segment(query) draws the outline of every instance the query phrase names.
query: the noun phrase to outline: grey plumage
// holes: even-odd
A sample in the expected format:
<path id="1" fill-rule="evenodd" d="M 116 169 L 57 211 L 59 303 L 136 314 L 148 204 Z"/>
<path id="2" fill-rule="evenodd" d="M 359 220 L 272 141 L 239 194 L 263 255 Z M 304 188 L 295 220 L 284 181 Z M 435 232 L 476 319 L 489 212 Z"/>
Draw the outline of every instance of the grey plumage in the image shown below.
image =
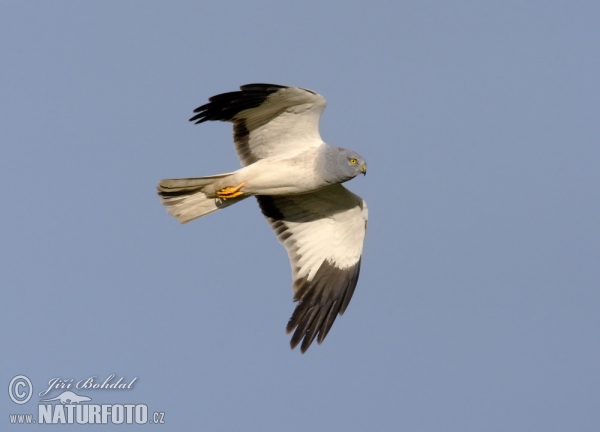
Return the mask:
<path id="1" fill-rule="evenodd" d="M 320 150 L 316 162 L 316 173 L 322 178 L 325 185 L 345 182 L 353 178 L 360 173 L 366 174 L 366 163 L 363 157 L 353 150 L 333 146 L 325 144 Z M 357 163 L 351 164 L 350 159 L 356 159 Z"/>

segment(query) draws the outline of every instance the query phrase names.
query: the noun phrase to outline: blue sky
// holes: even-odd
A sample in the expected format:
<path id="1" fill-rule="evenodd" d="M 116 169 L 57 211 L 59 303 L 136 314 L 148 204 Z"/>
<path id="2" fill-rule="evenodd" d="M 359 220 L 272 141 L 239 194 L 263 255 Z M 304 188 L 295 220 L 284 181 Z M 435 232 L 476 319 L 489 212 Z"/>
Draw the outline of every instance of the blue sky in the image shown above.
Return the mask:
<path id="1" fill-rule="evenodd" d="M 600 222 L 600 51 L 599 4 L 585 1 L 253 2 L 34 2 L 3 2 L 0 8 L 2 154 L 0 172 L 4 193 L 0 224 L 1 347 L 0 384 L 6 388 L 13 377 L 23 373 L 33 382 L 34 396 L 26 405 L 13 404 L 5 391 L 0 403 L 2 429 L 41 430 L 42 426 L 9 426 L 7 414 L 36 412 L 40 393 L 52 378 L 137 377 L 132 390 L 78 390 L 97 403 L 139 402 L 165 414 L 164 430 L 253 430 L 566 431 L 596 431 L 600 422 Z M 290 269 L 286 254 L 252 199 L 181 227 L 166 213 L 154 191 L 159 179 L 217 174 L 238 169 L 229 123 L 193 125 L 186 120 L 208 97 L 256 81 L 302 86 L 323 94 L 329 102 L 320 126 L 326 142 L 356 150 L 368 160 L 369 174 L 346 184 L 368 202 L 370 218 L 359 285 L 345 314 L 338 319 L 322 346 L 314 344 L 305 355 L 289 349 L 285 326 L 293 310 Z M 121 425 L 121 429 L 146 429 L 150 426 Z"/>

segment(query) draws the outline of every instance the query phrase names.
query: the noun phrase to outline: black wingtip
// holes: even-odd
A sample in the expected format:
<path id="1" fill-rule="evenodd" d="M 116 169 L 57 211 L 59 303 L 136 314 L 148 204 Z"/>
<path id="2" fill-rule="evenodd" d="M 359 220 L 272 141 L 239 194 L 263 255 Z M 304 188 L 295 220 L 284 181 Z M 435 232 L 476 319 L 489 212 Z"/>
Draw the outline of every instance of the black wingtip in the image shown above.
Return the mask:
<path id="1" fill-rule="evenodd" d="M 207 121 L 231 121 L 236 114 L 247 109 L 258 107 L 265 101 L 268 96 L 287 86 L 272 84 L 256 83 L 240 86 L 240 91 L 229 92 L 216 95 L 209 98 L 209 102 L 193 110 L 196 114 L 188 120 L 197 124 Z"/>
<path id="2" fill-rule="evenodd" d="M 346 309 L 353 295 L 358 279 L 360 268 L 360 259 L 355 265 L 348 268 L 342 269 L 327 261 L 323 263 L 311 281 L 305 280 L 298 283 L 296 287 L 295 299 L 298 303 L 286 327 L 287 334 L 294 332 L 289 344 L 293 350 L 299 343 L 301 353 L 306 352 L 316 338 L 318 344 L 322 343 L 329 332 L 338 315 L 342 315 Z"/>

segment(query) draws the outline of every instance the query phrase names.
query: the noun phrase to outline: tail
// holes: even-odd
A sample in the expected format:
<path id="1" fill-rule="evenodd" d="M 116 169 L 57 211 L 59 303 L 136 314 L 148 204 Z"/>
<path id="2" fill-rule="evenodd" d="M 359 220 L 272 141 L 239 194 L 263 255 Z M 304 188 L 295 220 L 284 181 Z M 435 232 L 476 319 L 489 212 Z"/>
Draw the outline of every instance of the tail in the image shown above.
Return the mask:
<path id="1" fill-rule="evenodd" d="M 168 214 L 177 218 L 179 222 L 183 224 L 236 203 L 246 198 L 248 196 L 241 196 L 229 199 L 211 198 L 207 197 L 203 190 L 215 182 L 232 174 L 232 173 L 197 178 L 171 179 L 162 180 L 157 187 L 158 193 L 162 198 L 161 203 L 167 207 Z"/>

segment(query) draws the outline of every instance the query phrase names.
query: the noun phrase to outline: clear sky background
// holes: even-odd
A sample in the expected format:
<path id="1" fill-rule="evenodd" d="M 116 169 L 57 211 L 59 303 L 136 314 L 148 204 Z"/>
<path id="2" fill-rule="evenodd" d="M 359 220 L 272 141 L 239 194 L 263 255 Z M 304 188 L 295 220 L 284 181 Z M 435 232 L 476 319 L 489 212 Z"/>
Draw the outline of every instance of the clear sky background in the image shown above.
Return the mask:
<path id="1" fill-rule="evenodd" d="M 7 414 L 37 412 L 38 394 L 51 378 L 138 377 L 133 389 L 78 391 L 98 403 L 145 402 L 151 411 L 165 411 L 166 426 L 120 426 L 119 430 L 394 431 L 599 431 L 600 416 L 600 3 L 593 1 L 311 1 L 81 2 L 3 1 L 0 6 L 0 117 L 1 129 L 0 296 L 0 429 L 45 431 L 42 426 L 9 426 Z M 325 142 L 359 151 L 368 161 L 369 173 L 346 184 L 369 203 L 370 217 L 360 281 L 346 315 L 338 318 L 323 345 L 314 344 L 305 355 L 290 350 L 284 328 L 293 310 L 290 268 L 286 254 L 252 199 L 182 227 L 166 213 L 154 191 L 159 179 L 217 174 L 239 168 L 227 122 L 194 126 L 186 120 L 208 97 L 254 81 L 302 86 L 323 94 L 329 102 L 320 126 Z M 7 397 L 8 382 L 18 373 L 30 377 L 36 394 L 28 404 L 16 405 Z"/>

